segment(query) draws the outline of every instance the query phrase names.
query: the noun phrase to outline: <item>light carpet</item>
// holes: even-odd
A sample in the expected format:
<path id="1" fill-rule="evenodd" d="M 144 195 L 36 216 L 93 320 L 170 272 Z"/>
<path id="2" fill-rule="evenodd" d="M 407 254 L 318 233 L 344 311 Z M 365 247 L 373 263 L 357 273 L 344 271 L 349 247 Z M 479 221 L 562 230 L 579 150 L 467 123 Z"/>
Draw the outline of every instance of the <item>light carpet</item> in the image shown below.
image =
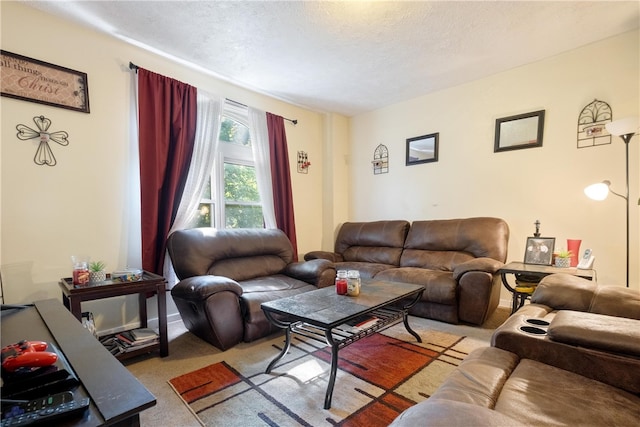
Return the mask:
<path id="1" fill-rule="evenodd" d="M 424 340 L 420 344 L 409 334 L 401 323 L 357 342 L 341 350 L 331 409 L 322 409 L 330 373 L 330 348 L 319 342 L 294 335 L 290 349 L 269 374 L 264 373 L 267 365 L 280 351 L 284 342 L 282 335 L 260 342 L 241 357 L 226 357 L 219 361 L 171 379 L 169 383 L 203 425 L 208 426 L 386 426 L 403 410 L 429 397 L 455 367 L 475 348 L 488 345 L 485 337 L 458 335 L 442 323 L 411 317 L 411 326 Z"/>
<path id="2" fill-rule="evenodd" d="M 168 382 L 171 379 L 218 362 L 239 360 L 248 365 L 257 364 L 257 372 L 264 372 L 268 363 L 278 352 L 271 344 L 282 345 L 284 338 L 284 333 L 277 334 L 249 343 L 241 343 L 224 352 L 219 350 L 187 331 L 181 321 L 168 323 L 169 351 L 168 357 L 141 357 L 124 361 L 128 369 L 157 399 L 157 404 L 139 414 L 142 426 L 164 426 L 201 427 L 201 422 L 175 392 Z M 510 301 L 508 306 L 500 306 L 483 326 L 454 325 L 423 318 L 410 316 L 410 323 L 413 328 L 420 331 L 432 330 L 466 338 L 456 345 L 456 349 L 468 353 L 474 348 L 489 345 L 491 336 L 495 328 L 504 322 L 510 314 Z M 310 412 L 326 412 L 322 407 L 325 390 L 321 390 L 322 400 L 316 405 L 312 405 Z M 334 394 L 342 393 L 341 383 L 337 382 Z M 415 343 L 414 338 L 407 336 L 406 342 Z M 266 422 L 261 421 L 257 426 L 269 426 Z M 280 362 L 290 361 L 287 357 Z M 241 424 L 232 422 L 231 426 Z M 405 329 L 400 325 L 400 330 Z"/>

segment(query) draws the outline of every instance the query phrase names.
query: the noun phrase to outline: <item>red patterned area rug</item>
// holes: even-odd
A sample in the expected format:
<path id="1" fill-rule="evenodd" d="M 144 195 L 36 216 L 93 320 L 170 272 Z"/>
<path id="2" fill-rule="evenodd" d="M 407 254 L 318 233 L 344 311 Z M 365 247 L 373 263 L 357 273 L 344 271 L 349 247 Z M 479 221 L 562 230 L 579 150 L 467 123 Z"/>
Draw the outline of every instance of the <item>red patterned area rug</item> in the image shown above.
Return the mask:
<path id="1" fill-rule="evenodd" d="M 170 380 L 170 384 L 204 426 L 386 426 L 405 409 L 429 397 L 444 379 L 478 343 L 472 339 L 432 330 L 427 331 L 416 328 L 424 343 L 418 343 L 400 324 L 354 343 L 339 352 L 339 367 L 334 389 L 331 410 L 322 409 L 330 372 L 331 349 L 318 342 L 294 335 L 289 353 L 279 361 L 270 374 L 264 374 L 265 366 L 280 352 L 284 340 L 281 336 L 265 342 L 263 346 L 245 357 L 213 364 Z"/>

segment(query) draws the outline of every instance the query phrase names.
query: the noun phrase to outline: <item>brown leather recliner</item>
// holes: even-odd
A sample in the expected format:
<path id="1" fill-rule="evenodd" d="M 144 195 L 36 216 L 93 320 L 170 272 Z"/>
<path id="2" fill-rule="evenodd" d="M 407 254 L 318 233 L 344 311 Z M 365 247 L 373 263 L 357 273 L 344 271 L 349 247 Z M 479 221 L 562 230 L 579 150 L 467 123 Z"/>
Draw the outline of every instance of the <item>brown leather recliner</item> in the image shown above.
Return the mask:
<path id="1" fill-rule="evenodd" d="M 606 425 L 627 426 L 636 425 L 640 417 L 640 296 L 636 291 L 624 288 L 604 286 L 569 274 L 553 274 L 542 279 L 532 297 L 532 303 L 521 308 L 496 330 L 492 338 L 492 346 L 474 350 L 431 396 L 402 413 L 390 426 L 397 427 L 420 425 L 426 426 L 561 425 Z"/>
<path id="2" fill-rule="evenodd" d="M 198 228 L 178 231 L 171 234 L 167 241 L 167 248 L 177 276 L 180 280 L 171 293 L 185 325 L 189 331 L 223 351 L 242 341 L 249 342 L 274 332 L 279 329 L 268 322 L 261 308 L 261 303 L 332 285 L 335 279 L 335 269 L 330 261 L 318 260 L 303 262 L 293 262 L 293 248 L 288 238 L 282 231 L 274 229 L 228 229 Z"/>
<path id="3" fill-rule="evenodd" d="M 640 368 L 640 293 L 626 288 L 599 285 L 592 281 L 568 274 L 553 274 L 541 279 L 531 299 L 532 303 L 524 306 L 511 316 L 494 332 L 491 342 L 493 346 L 512 352 L 523 358 L 529 358 L 590 377 L 612 385 L 619 385 L 630 381 L 629 372 Z M 640 377 L 635 377 L 636 384 L 625 387 L 640 394 Z M 531 323 L 540 321 L 545 322 L 541 327 Z M 523 328 L 527 330 L 540 333 L 523 333 Z"/>
<path id="4" fill-rule="evenodd" d="M 614 386 L 533 359 L 521 358 L 516 354 L 494 347 L 482 347 L 471 352 L 429 398 L 407 409 L 391 423 L 389 427 L 440 426 L 454 427 L 487 426 L 635 426 L 640 418 L 640 396 L 621 386 Z M 629 376 L 639 381 L 640 362 L 636 361 L 635 368 Z"/>

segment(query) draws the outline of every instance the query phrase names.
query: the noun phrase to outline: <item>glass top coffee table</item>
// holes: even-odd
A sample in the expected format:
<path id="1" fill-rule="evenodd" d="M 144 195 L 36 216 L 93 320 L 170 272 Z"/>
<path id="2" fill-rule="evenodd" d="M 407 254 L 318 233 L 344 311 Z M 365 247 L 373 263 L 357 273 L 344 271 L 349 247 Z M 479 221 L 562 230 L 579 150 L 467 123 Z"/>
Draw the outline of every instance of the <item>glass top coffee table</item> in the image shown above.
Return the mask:
<path id="1" fill-rule="evenodd" d="M 285 343 L 282 350 L 269 364 L 266 370 L 267 375 L 279 360 L 286 355 L 290 347 L 292 332 L 327 344 L 332 348 L 331 368 L 329 381 L 325 398 L 324 409 L 330 409 L 338 362 L 338 351 L 343 348 L 390 325 L 403 321 L 406 329 L 418 342 L 422 342 L 421 338 L 408 324 L 408 310 L 420 300 L 425 286 L 405 283 L 374 280 L 363 280 L 360 295 L 356 297 L 337 295 L 334 287 L 328 287 L 268 302 L 262 303 L 261 308 L 271 323 L 286 330 Z M 355 321 L 373 319 L 364 326 L 351 326 Z"/>

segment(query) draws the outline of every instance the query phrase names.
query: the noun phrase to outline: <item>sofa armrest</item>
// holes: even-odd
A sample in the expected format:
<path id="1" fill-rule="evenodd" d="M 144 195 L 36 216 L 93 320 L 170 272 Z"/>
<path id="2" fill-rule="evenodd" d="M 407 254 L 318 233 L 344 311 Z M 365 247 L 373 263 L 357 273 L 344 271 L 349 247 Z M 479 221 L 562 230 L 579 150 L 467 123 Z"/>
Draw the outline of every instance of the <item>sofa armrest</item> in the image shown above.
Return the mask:
<path id="1" fill-rule="evenodd" d="M 438 426 L 511 426 L 520 425 L 516 420 L 494 410 L 495 405 L 501 393 L 505 383 L 519 363 L 519 359 L 517 355 L 492 347 L 482 347 L 471 352 L 456 369 L 452 371 L 436 391 L 428 399 L 405 410 L 389 427 Z"/>
<path id="2" fill-rule="evenodd" d="M 185 325 L 189 331 L 223 351 L 234 346 L 242 340 L 244 327 L 240 303 L 240 297 L 244 291 L 237 282 L 227 277 L 222 276 L 202 275 L 184 279 L 171 289 L 171 294 Z"/>
<path id="3" fill-rule="evenodd" d="M 328 260 L 332 262 L 343 262 L 344 260 L 342 255 L 334 252 L 324 251 L 313 251 L 305 254 L 304 259 L 308 261 L 316 259 L 321 259 Z"/>
<path id="4" fill-rule="evenodd" d="M 313 259 L 308 261 L 292 263 L 286 266 L 283 272 L 286 275 L 306 282 L 314 285 L 320 288 L 334 285 L 336 275 L 336 271 L 334 265 L 331 261 L 324 259 Z"/>
<path id="5" fill-rule="evenodd" d="M 588 311 L 597 287 L 596 283 L 580 277 L 565 273 L 556 273 L 544 277 L 537 286 L 531 298 L 532 303 L 544 305 L 556 310 Z"/>
<path id="6" fill-rule="evenodd" d="M 486 257 L 480 257 L 462 263 L 456 266 L 453 271 L 453 278 L 457 281 L 459 281 L 460 277 L 466 273 L 472 271 L 477 271 L 486 272 L 491 274 L 495 274 L 500 268 L 504 266 L 504 263 L 494 259 Z"/>
<path id="7" fill-rule="evenodd" d="M 455 427 L 466 427 L 470 426 L 479 427 L 512 426 L 524 426 L 525 424 L 515 419 L 494 410 L 473 404 L 434 398 L 429 399 L 412 406 L 400 414 L 388 427 L 440 426 Z"/>
<path id="8" fill-rule="evenodd" d="M 564 310 L 558 312 L 549 325 L 548 334 L 553 341 L 566 343 L 571 345 L 591 348 L 630 355 L 640 358 L 640 321 L 633 319 L 597 314 Z"/>
<path id="9" fill-rule="evenodd" d="M 229 278 L 221 276 L 206 275 L 204 276 L 195 276 L 182 280 L 171 289 L 172 296 L 181 298 L 186 300 L 197 301 L 204 301 L 212 295 L 220 292 L 229 291 L 235 293 L 238 297 L 242 295 L 243 291 L 241 286 L 235 281 Z"/>
<path id="10" fill-rule="evenodd" d="M 601 285 L 587 279 L 564 273 L 557 273 L 546 276 L 541 280 L 531 298 L 532 303 L 545 305 L 557 310 L 568 310 L 588 312 L 611 316 L 622 317 L 640 320 L 640 295 L 636 290 L 614 286 Z"/>
<path id="11" fill-rule="evenodd" d="M 530 359 L 584 376 L 636 394 L 640 394 L 640 358 L 602 350 L 573 345 L 568 343 L 555 341 L 550 338 L 548 333 L 542 334 L 529 334 L 519 329 L 524 326 L 533 326 L 526 322 L 529 317 L 516 314 L 508 318 L 493 334 L 491 340 L 491 345 L 516 354 L 521 358 Z"/>

